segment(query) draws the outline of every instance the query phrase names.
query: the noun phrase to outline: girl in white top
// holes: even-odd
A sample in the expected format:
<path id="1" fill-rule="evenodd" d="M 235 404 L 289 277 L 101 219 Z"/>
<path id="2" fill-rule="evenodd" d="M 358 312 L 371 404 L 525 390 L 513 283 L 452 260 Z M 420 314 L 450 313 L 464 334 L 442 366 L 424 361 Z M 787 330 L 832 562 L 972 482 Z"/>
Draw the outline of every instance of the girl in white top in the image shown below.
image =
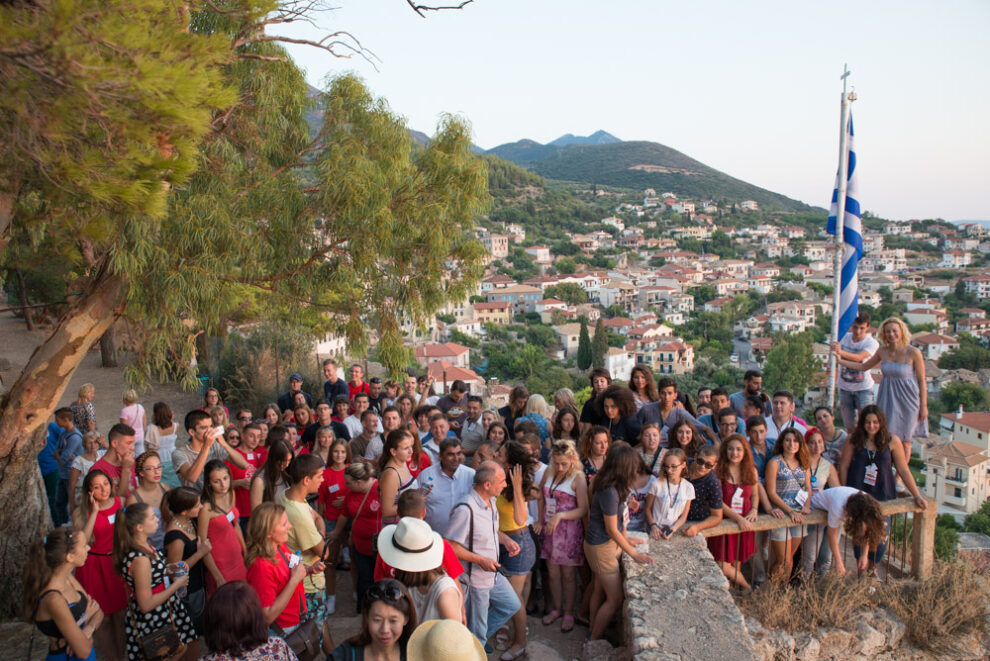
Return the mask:
<path id="1" fill-rule="evenodd" d="M 641 456 L 650 474 L 658 478 L 662 478 L 662 460 L 665 450 L 662 446 L 666 443 L 661 443 L 662 437 L 661 431 L 658 425 L 650 423 L 643 426 L 640 435 L 640 444 L 639 448 Z"/>
<path id="2" fill-rule="evenodd" d="M 136 456 L 144 453 L 145 449 L 144 438 L 145 440 L 146 415 L 144 407 L 138 403 L 138 395 L 134 389 L 129 389 L 124 392 L 122 397 L 124 405 L 120 412 L 119 418 L 121 423 L 129 426 L 133 428 L 135 432 L 135 441 L 134 452 Z"/>
<path id="3" fill-rule="evenodd" d="M 174 420 L 174 414 L 168 405 L 164 402 L 156 402 L 153 407 L 153 417 L 145 435 L 145 449 L 156 451 L 161 458 L 163 468 L 162 481 L 171 488 L 179 487 L 180 483 L 172 463 L 172 454 L 175 449 L 178 436 L 178 424 Z"/>
<path id="4" fill-rule="evenodd" d="M 695 496 L 695 490 L 691 482 L 683 478 L 687 463 L 686 454 L 680 448 L 672 448 L 667 450 L 663 458 L 662 467 L 665 477 L 652 483 L 649 488 L 646 503 L 646 517 L 650 534 L 653 539 L 668 539 L 684 525 L 687 519 L 690 504 Z"/>

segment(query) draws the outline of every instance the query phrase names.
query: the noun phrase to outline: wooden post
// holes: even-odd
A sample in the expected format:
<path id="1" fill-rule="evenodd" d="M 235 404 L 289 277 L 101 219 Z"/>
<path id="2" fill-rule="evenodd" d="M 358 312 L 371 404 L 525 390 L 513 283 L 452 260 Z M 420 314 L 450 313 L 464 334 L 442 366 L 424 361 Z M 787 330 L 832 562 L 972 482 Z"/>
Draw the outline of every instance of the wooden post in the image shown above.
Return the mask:
<path id="1" fill-rule="evenodd" d="M 915 512 L 913 519 L 913 532 L 911 561 L 912 573 L 916 579 L 922 580 L 931 576 L 934 563 L 934 542 L 935 528 L 938 511 L 938 503 L 930 498 L 926 498 L 928 505 L 927 510 Z"/>

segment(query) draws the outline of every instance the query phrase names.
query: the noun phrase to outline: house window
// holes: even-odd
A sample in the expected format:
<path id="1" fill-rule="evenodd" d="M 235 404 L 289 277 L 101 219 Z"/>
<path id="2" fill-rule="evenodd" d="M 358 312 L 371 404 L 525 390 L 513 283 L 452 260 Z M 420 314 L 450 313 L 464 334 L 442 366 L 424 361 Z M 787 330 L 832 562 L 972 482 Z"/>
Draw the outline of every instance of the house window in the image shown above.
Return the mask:
<path id="1" fill-rule="evenodd" d="M 955 488 L 954 491 L 954 497 L 959 498 L 963 497 L 962 496 L 962 490 L 959 488 Z"/>

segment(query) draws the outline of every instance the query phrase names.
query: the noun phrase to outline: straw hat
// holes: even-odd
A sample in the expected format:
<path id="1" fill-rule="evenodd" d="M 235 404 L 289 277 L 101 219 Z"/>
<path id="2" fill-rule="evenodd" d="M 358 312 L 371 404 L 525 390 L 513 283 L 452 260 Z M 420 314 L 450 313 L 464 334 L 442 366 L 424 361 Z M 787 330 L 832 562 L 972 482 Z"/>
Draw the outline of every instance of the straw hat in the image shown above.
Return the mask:
<path id="1" fill-rule="evenodd" d="M 417 572 L 428 571 L 441 566 L 443 558 L 443 540 L 424 520 L 411 517 L 402 517 L 398 523 L 384 527 L 378 537 L 378 551 L 383 561 L 393 568 L 409 572 Z"/>
<path id="2" fill-rule="evenodd" d="M 424 622 L 415 629 L 407 644 L 407 661 L 487 661 L 487 656 L 481 643 L 462 623 L 452 620 L 444 619 Z"/>

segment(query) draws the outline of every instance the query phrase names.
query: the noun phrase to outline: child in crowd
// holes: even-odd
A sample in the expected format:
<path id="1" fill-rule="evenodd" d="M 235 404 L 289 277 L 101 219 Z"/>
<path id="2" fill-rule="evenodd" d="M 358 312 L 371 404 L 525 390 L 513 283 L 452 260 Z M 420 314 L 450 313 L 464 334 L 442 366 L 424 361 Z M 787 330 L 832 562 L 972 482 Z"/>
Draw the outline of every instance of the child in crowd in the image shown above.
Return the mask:
<path id="1" fill-rule="evenodd" d="M 665 453 L 661 465 L 664 477 L 652 483 L 648 490 L 644 513 L 650 535 L 654 539 L 668 539 L 685 525 L 689 508 L 695 496 L 694 485 L 684 477 L 687 470 L 687 457 L 681 448 L 671 448 Z"/>

